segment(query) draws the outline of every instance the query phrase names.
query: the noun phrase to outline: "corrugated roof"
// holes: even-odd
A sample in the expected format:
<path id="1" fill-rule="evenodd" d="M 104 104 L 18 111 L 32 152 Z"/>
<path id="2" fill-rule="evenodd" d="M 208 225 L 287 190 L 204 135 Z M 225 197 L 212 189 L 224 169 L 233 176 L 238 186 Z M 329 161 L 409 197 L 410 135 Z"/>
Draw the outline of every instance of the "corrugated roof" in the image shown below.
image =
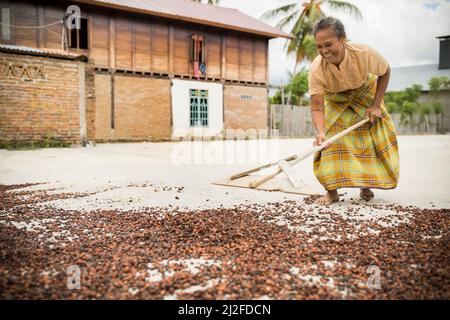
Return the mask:
<path id="1" fill-rule="evenodd" d="M 54 49 L 39 49 L 23 46 L 12 45 L 4 44 L 0 44 L 0 51 L 2 51 L 28 54 L 37 55 L 49 56 L 53 57 L 73 59 L 82 58 L 87 58 L 86 56 L 75 53 Z"/>
<path id="2" fill-rule="evenodd" d="M 429 90 L 428 80 L 432 77 L 438 77 L 443 76 L 450 77 L 450 69 L 438 70 L 438 64 L 432 64 L 430 65 L 420 65 L 404 67 L 392 68 L 391 73 L 390 79 L 388 87 L 388 91 L 400 91 L 406 89 L 414 84 L 418 84 L 422 85 L 424 92 Z"/>
<path id="3" fill-rule="evenodd" d="M 232 30 L 236 30 L 266 36 L 272 38 L 278 37 L 291 38 L 288 34 L 259 20 L 245 14 L 235 9 L 199 3 L 189 0 L 78 0 L 77 2 L 85 3 L 128 11 L 154 15 L 179 20 L 218 27 Z"/>

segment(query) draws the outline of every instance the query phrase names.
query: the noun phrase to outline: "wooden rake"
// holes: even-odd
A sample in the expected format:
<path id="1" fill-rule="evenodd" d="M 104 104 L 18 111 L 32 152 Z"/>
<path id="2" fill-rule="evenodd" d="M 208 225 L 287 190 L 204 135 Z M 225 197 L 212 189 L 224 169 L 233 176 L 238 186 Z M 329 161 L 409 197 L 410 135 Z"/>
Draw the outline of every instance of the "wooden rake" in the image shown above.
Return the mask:
<path id="1" fill-rule="evenodd" d="M 278 161 L 267 164 L 242 172 L 236 174 L 229 177 L 228 181 L 220 181 L 213 184 L 240 187 L 246 187 L 254 189 L 257 189 L 265 183 L 271 180 L 281 173 L 285 173 L 290 183 L 294 188 L 293 190 L 302 188 L 304 184 L 292 169 L 293 166 L 317 152 L 322 150 L 337 140 L 368 122 L 371 119 L 367 118 L 359 122 L 339 133 L 327 140 L 319 146 L 314 147 L 305 153 L 297 155 L 293 155 Z M 236 180 L 247 177 L 251 174 L 277 165 L 278 169 L 273 173 L 269 175 L 258 178 L 260 179 L 250 181 L 247 186 L 240 184 L 233 184 L 233 180 Z M 262 188 L 262 190 L 272 190 L 266 188 Z M 277 189 L 277 191 L 284 191 L 286 190 L 281 190 Z M 292 192 L 295 193 L 303 193 L 301 192 Z"/>

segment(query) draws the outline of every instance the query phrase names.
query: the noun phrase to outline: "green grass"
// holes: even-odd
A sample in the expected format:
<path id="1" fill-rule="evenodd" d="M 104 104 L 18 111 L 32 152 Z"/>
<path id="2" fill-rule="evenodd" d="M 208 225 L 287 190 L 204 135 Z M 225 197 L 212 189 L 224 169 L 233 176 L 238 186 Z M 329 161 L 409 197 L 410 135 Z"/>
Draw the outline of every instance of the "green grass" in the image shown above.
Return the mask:
<path id="1" fill-rule="evenodd" d="M 33 150 L 43 148 L 66 148 L 70 146 L 74 142 L 70 142 L 64 141 L 57 139 L 50 135 L 47 135 L 45 139 L 39 140 L 26 141 L 22 140 L 0 140 L 0 149 L 15 150 Z"/>

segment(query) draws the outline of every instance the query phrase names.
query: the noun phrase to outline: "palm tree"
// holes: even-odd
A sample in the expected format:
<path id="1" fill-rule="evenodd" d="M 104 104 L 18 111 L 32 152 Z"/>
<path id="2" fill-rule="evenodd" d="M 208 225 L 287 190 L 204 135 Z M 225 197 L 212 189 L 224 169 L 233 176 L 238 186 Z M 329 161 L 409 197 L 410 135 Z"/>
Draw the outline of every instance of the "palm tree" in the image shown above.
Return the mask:
<path id="1" fill-rule="evenodd" d="M 286 43 L 287 50 L 287 54 L 295 53 L 296 57 L 296 65 L 305 59 L 311 61 L 317 56 L 312 30 L 313 24 L 321 18 L 326 16 L 321 7 L 325 2 L 329 5 L 331 9 L 348 11 L 351 14 L 355 15 L 357 18 L 362 19 L 362 15 L 359 9 L 354 5 L 346 1 L 328 0 L 309 0 L 309 2 L 302 3 L 299 1 L 271 10 L 263 14 L 262 18 L 268 19 L 280 16 L 285 16 L 277 23 L 277 27 L 282 29 L 294 22 L 290 34 L 295 37 Z"/>
<path id="2" fill-rule="evenodd" d="M 221 0 L 207 0 L 206 2 L 207 4 L 218 5 L 220 1 Z M 199 0 L 191 0 L 193 1 L 202 3 L 205 1 Z"/>

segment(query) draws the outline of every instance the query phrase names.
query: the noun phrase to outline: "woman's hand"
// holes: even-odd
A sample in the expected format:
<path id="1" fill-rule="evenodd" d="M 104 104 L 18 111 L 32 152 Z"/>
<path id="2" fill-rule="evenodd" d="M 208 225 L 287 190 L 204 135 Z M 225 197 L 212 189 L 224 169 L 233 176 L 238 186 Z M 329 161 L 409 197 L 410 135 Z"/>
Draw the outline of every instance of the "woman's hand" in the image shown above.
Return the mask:
<path id="1" fill-rule="evenodd" d="M 313 146 L 319 146 L 323 144 L 321 143 L 324 143 L 326 139 L 325 138 L 325 134 L 323 133 L 318 133 L 315 138 L 314 143 L 313 141 Z M 325 149 L 329 147 L 329 145 L 325 145 L 327 146 L 323 149 Z"/>
<path id="2" fill-rule="evenodd" d="M 366 118 L 370 118 L 370 122 L 373 123 L 379 118 L 381 118 L 381 108 L 378 106 L 372 105 L 372 106 L 366 109 Z"/>

